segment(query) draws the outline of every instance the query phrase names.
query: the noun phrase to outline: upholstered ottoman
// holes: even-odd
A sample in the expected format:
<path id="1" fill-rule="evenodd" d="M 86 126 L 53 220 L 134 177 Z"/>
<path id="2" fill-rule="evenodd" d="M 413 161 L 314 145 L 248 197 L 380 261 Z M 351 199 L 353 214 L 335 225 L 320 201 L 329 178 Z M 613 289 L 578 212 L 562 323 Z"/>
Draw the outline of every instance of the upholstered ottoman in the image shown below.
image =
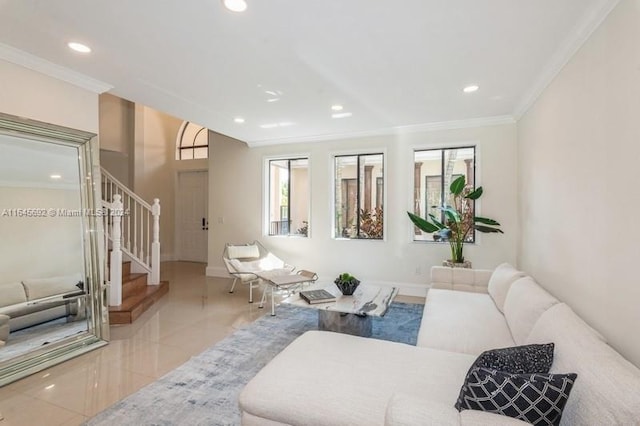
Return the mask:
<path id="1" fill-rule="evenodd" d="M 10 329 L 9 328 L 9 323 L 10 317 L 6 315 L 0 314 L 0 346 L 3 346 L 8 339 Z"/>

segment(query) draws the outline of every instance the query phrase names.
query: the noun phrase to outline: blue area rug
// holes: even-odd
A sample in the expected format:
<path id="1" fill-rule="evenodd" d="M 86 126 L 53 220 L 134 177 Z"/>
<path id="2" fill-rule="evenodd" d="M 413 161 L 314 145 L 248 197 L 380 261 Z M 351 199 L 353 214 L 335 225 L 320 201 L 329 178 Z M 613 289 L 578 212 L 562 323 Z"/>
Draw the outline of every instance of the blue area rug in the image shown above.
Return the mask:
<path id="1" fill-rule="evenodd" d="M 237 402 L 238 396 L 245 384 L 275 356 L 297 337 L 307 331 L 317 329 L 317 311 L 283 304 L 278 307 L 277 316 L 266 315 L 244 328 L 237 331 L 158 380 L 110 407 L 88 421 L 85 425 L 136 425 L 240 425 L 240 413 Z M 415 345 L 424 305 L 399 303 L 393 303 L 383 318 L 373 318 L 372 330 L 373 338 L 393 341 Z"/>

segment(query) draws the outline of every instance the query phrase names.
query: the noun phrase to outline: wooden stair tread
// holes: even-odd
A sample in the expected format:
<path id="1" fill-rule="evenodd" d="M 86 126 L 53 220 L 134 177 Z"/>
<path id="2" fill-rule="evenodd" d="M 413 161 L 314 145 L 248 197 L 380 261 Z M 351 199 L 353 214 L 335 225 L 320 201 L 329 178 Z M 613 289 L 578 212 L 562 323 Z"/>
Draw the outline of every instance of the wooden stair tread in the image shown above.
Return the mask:
<path id="1" fill-rule="evenodd" d="M 169 291 L 169 281 L 162 281 L 157 285 L 147 285 L 142 289 L 130 294 L 123 298 L 121 305 L 109 307 L 109 324 L 129 324 L 131 323 L 165 294 Z"/>

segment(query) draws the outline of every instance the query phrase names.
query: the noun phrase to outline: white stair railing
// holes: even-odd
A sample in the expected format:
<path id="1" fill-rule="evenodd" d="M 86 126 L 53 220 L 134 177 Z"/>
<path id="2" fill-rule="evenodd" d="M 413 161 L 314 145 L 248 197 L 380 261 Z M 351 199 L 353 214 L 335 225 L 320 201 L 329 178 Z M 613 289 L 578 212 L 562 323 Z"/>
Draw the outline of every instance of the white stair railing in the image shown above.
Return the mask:
<path id="1" fill-rule="evenodd" d="M 111 240 L 111 251 L 108 278 L 110 285 L 110 305 L 121 305 L 122 269 L 122 251 L 137 264 L 149 273 L 149 284 L 158 285 L 160 281 L 160 253 L 159 228 L 160 206 L 159 199 L 155 198 L 152 206 L 120 182 L 103 168 L 101 168 L 102 182 L 103 206 L 110 213 L 105 215 L 105 237 L 106 244 Z"/>

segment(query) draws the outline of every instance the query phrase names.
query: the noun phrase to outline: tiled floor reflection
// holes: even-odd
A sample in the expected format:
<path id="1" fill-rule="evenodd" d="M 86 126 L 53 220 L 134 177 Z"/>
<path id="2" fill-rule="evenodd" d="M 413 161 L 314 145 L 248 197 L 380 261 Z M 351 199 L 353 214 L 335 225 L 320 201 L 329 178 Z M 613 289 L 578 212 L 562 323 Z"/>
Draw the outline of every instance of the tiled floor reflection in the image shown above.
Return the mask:
<path id="1" fill-rule="evenodd" d="M 167 262 L 162 264 L 162 280 L 170 280 L 170 291 L 162 300 L 147 311 L 133 325 L 113 326 L 109 345 L 0 388 L 0 412 L 4 417 L 0 426 L 68 426 L 79 425 L 85 420 L 165 374 L 234 331 L 270 311 L 269 306 L 259 310 L 258 303 L 248 304 L 248 286 L 238 285 L 234 294 L 228 294 L 230 279 L 205 277 L 205 264 L 182 262 Z M 423 303 L 423 298 L 397 297 L 399 301 Z"/>
<path id="2" fill-rule="evenodd" d="M 131 325 L 113 326 L 109 345 L 6 386 L 0 388 L 0 412 L 4 417 L 0 426 L 77 425 L 114 403 L 160 377 L 231 333 L 236 328 L 247 324 L 265 313 L 265 309 L 258 309 L 257 304 L 248 304 L 248 287 L 238 285 L 234 294 L 228 294 L 230 280 L 219 278 L 205 277 L 205 264 L 182 262 L 163 262 L 162 279 L 170 281 L 170 292 Z"/>

